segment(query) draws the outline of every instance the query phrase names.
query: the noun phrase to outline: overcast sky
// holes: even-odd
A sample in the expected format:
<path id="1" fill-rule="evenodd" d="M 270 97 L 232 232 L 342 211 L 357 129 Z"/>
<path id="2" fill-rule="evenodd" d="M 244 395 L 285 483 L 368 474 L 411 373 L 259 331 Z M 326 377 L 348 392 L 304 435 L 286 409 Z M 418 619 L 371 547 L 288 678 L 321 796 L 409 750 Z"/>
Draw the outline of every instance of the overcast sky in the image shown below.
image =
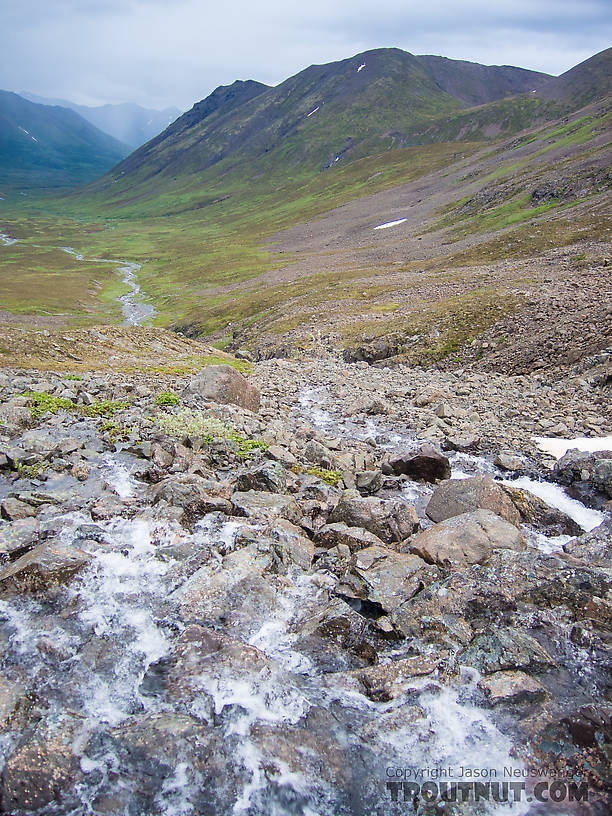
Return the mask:
<path id="1" fill-rule="evenodd" d="M 131 101 L 156 108 L 174 105 L 185 110 L 219 85 L 250 78 L 274 85 L 311 64 L 341 59 L 371 48 L 396 46 L 416 54 L 435 54 L 489 64 L 509 64 L 558 74 L 612 44 L 612 3 L 608 0 L 375 0 L 233 0 L 226 2 L 203 0 L 0 0 L 0 88 L 62 98 L 83 104 Z"/>

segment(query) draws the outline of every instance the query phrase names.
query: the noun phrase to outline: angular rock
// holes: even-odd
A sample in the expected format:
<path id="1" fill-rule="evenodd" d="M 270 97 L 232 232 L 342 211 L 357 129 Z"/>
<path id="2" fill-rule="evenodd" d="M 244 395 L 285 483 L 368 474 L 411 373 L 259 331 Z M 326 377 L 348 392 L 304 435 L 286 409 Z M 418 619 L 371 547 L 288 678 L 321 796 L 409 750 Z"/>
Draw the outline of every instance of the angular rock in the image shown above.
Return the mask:
<path id="1" fill-rule="evenodd" d="M 451 467 L 448 458 L 431 445 L 426 443 L 416 449 L 398 454 L 392 456 L 383 463 L 382 470 L 385 475 L 408 475 L 411 479 L 431 482 L 435 482 L 441 479 L 448 479 L 451 475 Z"/>
<path id="2" fill-rule="evenodd" d="M 15 498 L 5 498 L 0 505 L 2 518 L 12 521 L 20 520 L 36 516 L 36 509 L 29 504 L 26 503 Z"/>
<path id="3" fill-rule="evenodd" d="M 315 549 L 314 545 L 301 529 L 285 519 L 281 519 L 274 524 L 269 533 L 270 537 L 276 542 L 276 550 L 282 562 L 287 566 L 294 564 L 304 570 L 310 569 L 314 555 Z"/>
<path id="4" fill-rule="evenodd" d="M 246 378 L 230 365 L 212 365 L 206 367 L 202 372 L 192 379 L 183 392 L 183 398 L 194 397 L 223 404 L 234 404 L 256 413 L 260 407 L 260 394 L 258 389 L 249 383 Z"/>
<path id="5" fill-rule="evenodd" d="M 281 464 L 284 467 L 289 469 L 296 466 L 298 462 L 297 458 L 286 448 L 279 445 L 270 445 L 265 453 L 266 457 Z"/>
<path id="6" fill-rule="evenodd" d="M 303 457 L 309 462 L 323 469 L 334 470 L 339 468 L 339 462 L 337 457 L 324 445 L 316 440 L 312 439 L 305 444 Z"/>
<path id="7" fill-rule="evenodd" d="M 387 544 L 404 540 L 415 532 L 419 527 L 419 521 L 414 507 L 400 500 L 385 500 L 372 497 L 362 498 L 357 490 L 345 490 L 329 518 L 329 523 L 342 522 L 351 527 L 362 527 L 377 536 Z"/>
<path id="8" fill-rule="evenodd" d="M 369 495 L 377 493 L 382 488 L 382 475 L 380 471 L 371 471 L 362 471 L 355 474 L 355 486 L 362 495 Z"/>
<path id="9" fill-rule="evenodd" d="M 437 672 L 444 662 L 448 654 L 444 653 L 436 656 L 418 656 L 400 659 L 362 669 L 355 670 L 351 673 L 362 685 L 368 698 L 376 702 L 386 702 L 401 696 L 421 686 L 418 680 L 415 684 L 415 678 L 420 678 Z"/>
<path id="10" fill-rule="evenodd" d="M 437 486 L 426 508 L 427 515 L 435 522 L 440 522 L 459 515 L 481 509 L 489 510 L 512 524 L 517 525 L 521 523 L 521 515 L 504 489 L 493 481 L 490 476 L 478 476 L 466 479 L 451 479 Z"/>
<path id="11" fill-rule="evenodd" d="M 424 580 L 431 580 L 427 576 L 427 565 L 423 560 L 415 555 L 399 553 L 385 548 L 374 546 L 359 551 L 355 554 L 352 570 L 361 580 L 363 591 L 363 599 L 378 605 L 388 614 L 412 597 L 423 588 Z"/>
<path id="12" fill-rule="evenodd" d="M 302 515 L 300 508 L 292 496 L 264 491 L 254 491 L 246 492 L 236 491 L 231 498 L 231 503 L 235 514 L 249 518 L 265 517 L 281 517 L 299 525 Z"/>
<path id="13" fill-rule="evenodd" d="M 287 490 L 288 477 L 285 469 L 279 462 L 267 462 L 257 467 L 249 469 L 238 475 L 236 485 L 238 491 L 260 490 L 275 493 L 283 493 Z"/>
<path id="14" fill-rule="evenodd" d="M 0 801 L 0 811 L 4 813 L 30 812 L 58 802 L 65 791 L 74 786 L 82 777 L 79 758 L 72 748 L 72 743 L 76 729 L 81 721 L 76 718 L 71 723 L 64 714 L 57 720 L 42 722 L 31 735 L 19 743 L 7 760 L 2 775 Z"/>
<path id="15" fill-rule="evenodd" d="M 513 704 L 527 702 L 539 702 L 548 696 L 548 692 L 537 679 L 533 678 L 521 671 L 499 671 L 485 677 L 478 683 L 478 687 L 485 695 L 490 705 L 507 704 Z"/>
<path id="16" fill-rule="evenodd" d="M 0 552 L 13 557 L 22 551 L 26 551 L 34 546 L 39 540 L 40 525 L 37 519 L 33 518 L 25 518 L 13 522 L 0 525 Z"/>
<path id="17" fill-rule="evenodd" d="M 426 562 L 447 568 L 486 562 L 494 549 L 522 550 L 527 546 L 523 536 L 516 527 L 488 510 L 477 510 L 470 513 L 466 513 L 447 519 L 420 533 L 410 541 L 410 551 L 422 557 Z"/>
<path id="18" fill-rule="evenodd" d="M 555 662 L 545 649 L 532 637 L 516 629 L 502 628 L 494 633 L 478 634 L 469 645 L 458 657 L 458 662 L 462 665 L 470 666 L 485 674 L 508 670 L 520 670 L 530 673 L 542 673 L 556 666 Z"/>
<path id="19" fill-rule="evenodd" d="M 375 535 L 364 528 L 356 527 L 350 527 L 341 522 L 334 523 L 325 525 L 316 532 L 315 539 L 317 545 L 328 548 L 344 545 L 348 546 L 352 552 L 374 546 L 384 547 L 385 543 Z"/>
<path id="20" fill-rule="evenodd" d="M 563 546 L 563 550 L 574 559 L 582 561 L 586 567 L 599 567 L 605 569 L 612 569 L 612 519 L 608 518 L 600 525 L 589 532 L 571 540 Z"/>
<path id="21" fill-rule="evenodd" d="M 79 548 L 66 544 L 59 540 L 51 540 L 37 546 L 0 570 L 0 588 L 5 591 L 35 592 L 66 582 L 85 567 L 92 557 Z"/>

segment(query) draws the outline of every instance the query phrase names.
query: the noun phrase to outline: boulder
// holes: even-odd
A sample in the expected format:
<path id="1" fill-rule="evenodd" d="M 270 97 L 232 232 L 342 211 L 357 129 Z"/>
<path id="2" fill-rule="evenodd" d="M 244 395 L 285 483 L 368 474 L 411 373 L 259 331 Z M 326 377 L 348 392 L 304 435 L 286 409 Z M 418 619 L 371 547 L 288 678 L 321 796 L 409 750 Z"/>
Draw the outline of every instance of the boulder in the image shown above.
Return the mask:
<path id="1" fill-rule="evenodd" d="M 213 365 L 207 367 L 188 383 L 182 394 L 183 398 L 194 397 L 223 404 L 234 404 L 253 412 L 258 412 L 260 407 L 260 394 L 258 389 L 249 383 L 246 378 L 230 365 Z"/>
<path id="2" fill-rule="evenodd" d="M 330 523 L 342 522 L 351 527 L 362 527 L 377 536 L 388 544 L 404 540 L 414 533 L 419 527 L 419 521 L 414 507 L 401 500 L 385 500 L 372 497 L 362 497 L 357 490 L 345 490 L 329 518 Z"/>
<path id="3" fill-rule="evenodd" d="M 6 591 L 35 592 L 46 589 L 55 585 L 65 583 L 88 564 L 91 558 L 89 554 L 56 538 L 39 545 L 23 555 L 15 561 L 8 564 L 0 571 L 0 588 Z"/>
<path id="4" fill-rule="evenodd" d="M 269 533 L 270 537 L 275 543 L 275 549 L 280 559 L 285 566 L 297 565 L 303 570 L 309 570 L 314 556 L 315 546 L 304 533 L 304 531 L 285 519 L 280 519 L 274 524 Z"/>
<path id="5" fill-rule="evenodd" d="M 32 548 L 39 541 L 40 525 L 37 519 L 33 518 L 26 518 L 8 523 L 3 523 L 0 527 L 0 552 L 13 557 Z"/>
<path id="6" fill-rule="evenodd" d="M 485 677 L 478 683 L 478 687 L 485 695 L 490 705 L 507 704 L 513 704 L 527 702 L 540 702 L 549 694 L 539 681 L 521 671 L 499 671 Z"/>
<path id="7" fill-rule="evenodd" d="M 382 475 L 380 471 L 370 470 L 366 470 L 355 474 L 355 486 L 362 495 L 369 495 L 377 493 L 382 488 Z"/>
<path id="8" fill-rule="evenodd" d="M 464 651 L 458 656 L 458 662 L 462 665 L 473 667 L 484 674 L 492 674 L 496 672 L 508 670 L 521 670 L 528 673 L 542 673 L 556 666 L 555 662 L 545 649 L 534 638 L 516 629 L 502 628 L 495 632 L 478 634 Z"/>
<path id="9" fill-rule="evenodd" d="M 414 537 L 410 543 L 410 550 L 421 557 L 428 563 L 450 568 L 482 563 L 488 559 L 494 549 L 505 548 L 515 550 L 525 549 L 526 544 L 525 539 L 517 528 L 489 510 L 476 510 L 476 511 L 455 516 L 437 524 Z"/>
<path id="10" fill-rule="evenodd" d="M 83 778 L 79 758 L 73 749 L 73 742 L 82 719 L 62 714 L 41 723 L 34 731 L 18 742 L 16 748 L 5 762 L 0 787 L 0 812 L 5 813 L 29 812 L 50 806 L 55 811 L 61 796 Z"/>
<path id="11" fill-rule="evenodd" d="M 12 521 L 20 520 L 36 516 L 36 509 L 27 503 L 14 498 L 6 498 L 1 502 L 0 509 L 2 518 Z"/>
<path id="12" fill-rule="evenodd" d="M 605 569 L 612 569 L 612 519 L 608 518 L 601 525 L 586 533 L 569 541 L 563 546 L 563 550 L 574 559 L 581 561 L 587 567 L 599 567 Z"/>
<path id="13" fill-rule="evenodd" d="M 373 546 L 356 552 L 351 572 L 359 578 L 362 589 L 361 599 L 377 605 L 388 614 L 410 599 L 423 588 L 423 576 L 427 574 L 427 565 L 423 560 L 415 555 L 399 553 L 383 547 Z"/>
<path id="14" fill-rule="evenodd" d="M 466 479 L 454 479 L 448 480 L 437 486 L 426 508 L 427 515 L 435 522 L 440 522 L 453 517 L 481 509 L 491 511 L 512 524 L 517 525 L 521 523 L 521 517 L 520 513 L 503 487 L 495 483 L 490 476 L 478 476 Z"/>
<path id="15" fill-rule="evenodd" d="M 341 545 L 347 545 L 352 552 L 374 546 L 385 547 L 384 542 L 374 534 L 363 528 L 357 527 L 350 527 L 341 522 L 324 525 L 316 534 L 314 539 L 318 545 L 329 549 Z"/>
<path id="16" fill-rule="evenodd" d="M 247 491 L 251 490 L 262 491 L 268 491 L 274 493 L 284 493 L 287 488 L 288 479 L 287 472 L 283 466 L 277 462 L 269 461 L 259 466 L 247 469 L 238 475 L 236 484 L 238 491 Z"/>
<path id="17" fill-rule="evenodd" d="M 426 443 L 413 450 L 393 455 L 383 463 L 382 470 L 385 475 L 406 475 L 412 479 L 433 482 L 442 479 L 448 479 L 451 475 L 451 467 L 448 458 L 441 453 L 431 444 Z"/>
<path id="18" fill-rule="evenodd" d="M 268 518 L 273 517 L 281 517 L 299 525 L 302 515 L 298 505 L 292 496 L 264 491 L 251 491 L 247 492 L 237 491 L 231 496 L 231 503 L 235 515 L 255 518 L 260 517 Z"/>
<path id="19" fill-rule="evenodd" d="M 578 483 L 584 483 L 607 497 L 612 498 L 612 451 L 582 452 L 572 448 L 554 465 L 553 478 L 562 485 L 569 486 Z"/>

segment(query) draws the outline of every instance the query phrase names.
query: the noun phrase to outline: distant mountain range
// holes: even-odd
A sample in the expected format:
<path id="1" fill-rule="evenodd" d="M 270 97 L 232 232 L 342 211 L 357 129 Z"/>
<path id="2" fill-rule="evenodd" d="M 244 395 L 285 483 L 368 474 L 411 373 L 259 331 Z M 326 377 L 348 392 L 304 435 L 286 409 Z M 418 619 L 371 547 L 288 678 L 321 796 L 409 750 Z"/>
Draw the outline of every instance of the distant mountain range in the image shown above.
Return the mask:
<path id="1" fill-rule="evenodd" d="M 393 47 L 365 52 L 339 62 L 311 66 L 273 88 L 254 81 L 237 81 L 229 86 L 221 86 L 170 125 L 167 129 L 131 154 L 91 189 L 104 193 L 115 204 L 160 196 L 181 194 L 181 207 L 185 207 L 188 190 L 196 207 L 207 204 L 206 188 L 217 201 L 220 187 L 246 179 L 263 178 L 284 183 L 292 179 L 296 181 L 355 159 L 406 146 L 461 140 L 485 140 L 516 132 L 539 122 L 550 121 L 609 93 L 611 48 L 558 77 L 509 66 L 487 66 L 435 56 L 416 56 Z"/>
<path id="2" fill-rule="evenodd" d="M 33 103 L 12 92 L 0 91 L 0 177 L 2 190 L 13 187 L 23 190 L 72 186 L 88 182 L 104 173 L 129 153 L 130 148 L 92 125 L 72 110 Z"/>
<path id="3" fill-rule="evenodd" d="M 51 99 L 27 92 L 19 92 L 22 97 L 36 103 L 46 105 L 59 106 L 73 110 L 96 127 L 133 149 L 138 147 L 161 132 L 182 113 L 177 107 L 170 107 L 163 110 L 157 110 L 144 108 L 136 104 L 127 103 L 119 104 L 108 104 L 100 106 L 89 106 L 79 105 L 64 99 Z"/>

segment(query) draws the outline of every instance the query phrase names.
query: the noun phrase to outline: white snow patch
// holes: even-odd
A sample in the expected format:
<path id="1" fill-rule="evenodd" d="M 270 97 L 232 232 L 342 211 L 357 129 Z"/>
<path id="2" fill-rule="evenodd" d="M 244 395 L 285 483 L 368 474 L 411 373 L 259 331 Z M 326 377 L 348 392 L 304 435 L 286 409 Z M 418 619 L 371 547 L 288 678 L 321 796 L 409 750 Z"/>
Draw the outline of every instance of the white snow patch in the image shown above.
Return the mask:
<path id="1" fill-rule="evenodd" d="M 362 63 L 357 69 L 358 74 L 362 69 L 366 67 L 366 64 L 364 63 Z"/>
<path id="2" fill-rule="evenodd" d="M 612 436 L 591 438 L 581 437 L 570 439 L 566 439 L 559 437 L 532 437 L 541 450 L 559 460 L 568 450 L 573 449 L 583 452 L 593 452 L 607 450 L 612 450 Z"/>
<path id="3" fill-rule="evenodd" d="M 310 117 L 320 109 L 320 106 L 316 106 L 310 113 L 308 113 L 306 118 Z"/>
<path id="4" fill-rule="evenodd" d="M 376 230 L 384 229 L 398 225 L 404 223 L 408 218 L 402 218 L 396 220 L 384 223 L 373 228 Z"/>

